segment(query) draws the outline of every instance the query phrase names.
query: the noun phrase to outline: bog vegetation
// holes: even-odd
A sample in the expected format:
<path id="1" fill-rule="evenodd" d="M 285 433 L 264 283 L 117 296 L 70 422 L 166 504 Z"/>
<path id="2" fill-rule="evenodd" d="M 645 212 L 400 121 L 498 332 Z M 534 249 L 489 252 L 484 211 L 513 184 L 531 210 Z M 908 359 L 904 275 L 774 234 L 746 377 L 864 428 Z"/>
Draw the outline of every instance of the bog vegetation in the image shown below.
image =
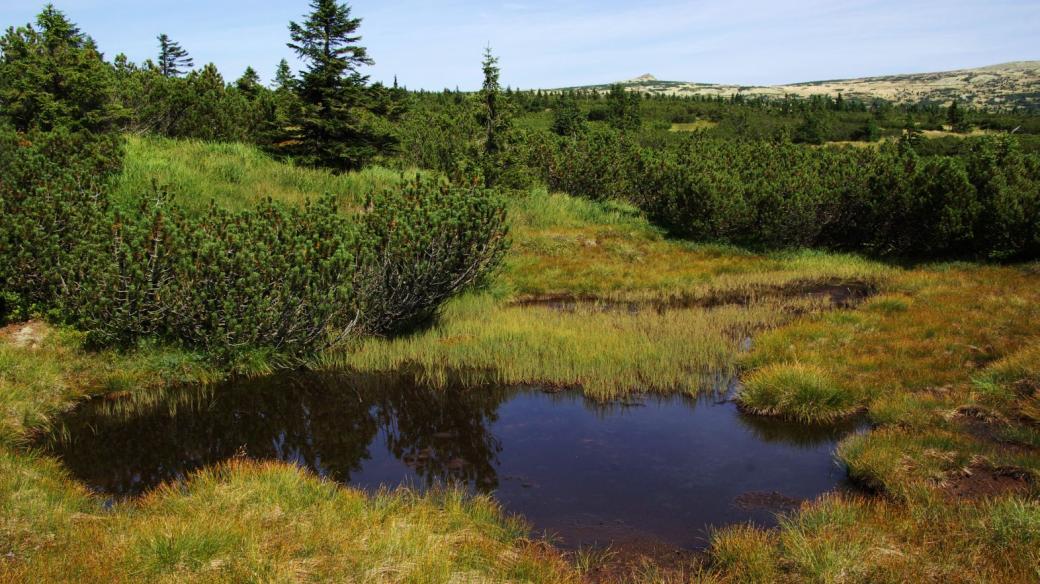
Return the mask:
<path id="1" fill-rule="evenodd" d="M 831 494 L 786 516 L 775 531 L 735 526 L 714 534 L 708 561 L 693 575 L 641 565 L 632 578 L 720 581 L 1028 581 L 1040 578 L 1040 430 L 1040 328 L 1040 116 L 1024 110 L 981 111 L 953 103 L 900 106 L 828 96 L 778 100 L 641 96 L 618 84 L 609 91 L 523 91 L 501 86 L 498 59 L 486 51 L 481 90 L 430 92 L 372 83 L 363 70 L 373 61 L 361 43 L 361 20 L 336 0 L 312 0 L 308 14 L 287 28 L 287 48 L 305 64 L 296 72 L 283 59 L 269 84 L 250 67 L 233 83 L 166 34 L 157 34 L 155 61 L 106 60 L 93 40 L 53 6 L 0 37 L 0 322 L 0 388 L 0 579 L 19 581 L 349 578 L 388 581 L 579 581 L 585 554 L 575 567 L 487 500 L 457 492 L 364 494 L 325 483 L 294 468 L 237 461 L 113 510 L 67 478 L 57 462 L 25 451 L 20 445 L 80 397 L 294 367 L 418 370 L 433 383 L 461 370 L 476 382 L 531 383 L 577 388 L 604 400 L 634 391 L 703 393 L 723 376 L 743 374 L 740 407 L 749 412 L 816 424 L 866 412 L 874 429 L 843 442 L 837 455 L 871 495 Z"/>

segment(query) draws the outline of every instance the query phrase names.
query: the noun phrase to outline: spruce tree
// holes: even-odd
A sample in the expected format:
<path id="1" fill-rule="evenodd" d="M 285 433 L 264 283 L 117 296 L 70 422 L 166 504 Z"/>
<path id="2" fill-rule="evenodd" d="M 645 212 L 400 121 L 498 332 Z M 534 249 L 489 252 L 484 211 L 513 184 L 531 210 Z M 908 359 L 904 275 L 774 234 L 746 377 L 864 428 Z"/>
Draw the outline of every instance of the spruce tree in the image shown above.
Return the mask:
<path id="1" fill-rule="evenodd" d="M 484 130 L 484 153 L 488 156 L 495 156 L 500 149 L 499 138 L 503 120 L 500 109 L 501 89 L 499 80 L 500 72 L 498 65 L 498 58 L 492 54 L 489 46 L 485 51 L 482 67 L 484 78 L 482 89 L 479 95 L 480 105 L 479 119 Z"/>
<path id="2" fill-rule="evenodd" d="M 251 99 L 257 98 L 262 88 L 259 75 L 251 66 L 248 66 L 244 73 L 235 83 L 236 88 L 244 95 Z"/>
<path id="3" fill-rule="evenodd" d="M 793 138 L 796 143 L 804 143 L 817 145 L 822 144 L 826 141 L 828 132 L 826 121 L 821 113 L 811 112 L 806 114 L 801 125 L 794 132 Z"/>
<path id="4" fill-rule="evenodd" d="M 277 66 L 276 73 L 272 83 L 272 88 L 278 91 L 292 91 L 294 87 L 296 79 L 288 64 L 287 60 L 282 59 Z"/>
<path id="5" fill-rule="evenodd" d="M 899 144 L 901 152 L 906 153 L 910 153 L 915 152 L 922 139 L 922 133 L 911 114 L 907 113 L 904 123 L 903 129 Z"/>
<path id="6" fill-rule="evenodd" d="M 961 132 L 966 130 L 966 120 L 964 112 L 959 106 L 958 102 L 954 99 L 947 110 L 947 120 L 951 128 L 955 132 Z"/>
<path id="7" fill-rule="evenodd" d="M 569 92 L 561 95 L 554 112 L 554 117 L 552 131 L 561 136 L 573 136 L 578 135 L 585 131 L 586 123 L 576 99 L 573 93 Z"/>
<path id="8" fill-rule="evenodd" d="M 357 43 L 362 39 L 357 33 L 362 19 L 351 17 L 351 8 L 334 0 L 312 0 L 310 6 L 312 11 L 302 23 L 290 22 L 289 29 L 292 42 L 288 44 L 305 64 L 306 68 L 294 86 L 301 103 L 299 116 L 287 130 L 283 144 L 287 144 L 286 152 L 295 155 L 304 163 L 346 171 L 360 168 L 375 155 L 392 147 L 393 140 L 388 128 L 374 119 L 371 94 L 367 85 L 368 78 L 359 72 L 362 66 L 374 64 L 364 48 Z"/>
<path id="9" fill-rule="evenodd" d="M 37 17 L 35 26 L 30 24 L 17 28 L 9 28 L 0 39 L 0 119 L 7 119 L 15 129 L 25 132 L 32 130 L 50 131 L 59 128 L 104 133 L 118 128 L 126 115 L 119 102 L 115 85 L 115 70 L 103 60 L 93 40 L 84 34 L 59 11 L 48 4 Z"/>
<path id="10" fill-rule="evenodd" d="M 482 144 L 480 152 L 481 164 L 485 185 L 489 187 L 497 183 L 508 165 L 509 135 L 512 124 L 513 111 L 510 103 L 502 91 L 500 83 L 500 70 L 497 59 L 488 46 L 485 50 L 482 66 L 484 77 L 482 88 L 476 97 L 476 118 L 481 131 Z"/>
<path id="11" fill-rule="evenodd" d="M 870 116 L 862 131 L 861 136 L 864 142 L 878 142 L 881 138 L 881 134 L 880 129 L 874 116 Z"/>
<path id="12" fill-rule="evenodd" d="M 608 106 L 608 121 L 610 125 L 620 130 L 636 130 L 641 126 L 640 99 L 638 93 L 628 91 L 620 84 L 611 85 L 610 91 L 607 96 Z"/>
<path id="13" fill-rule="evenodd" d="M 161 34 L 156 38 L 159 41 L 160 51 L 158 58 L 158 67 L 160 72 L 163 76 L 168 78 L 179 77 L 183 75 L 194 66 L 193 60 L 183 48 L 166 34 Z"/>

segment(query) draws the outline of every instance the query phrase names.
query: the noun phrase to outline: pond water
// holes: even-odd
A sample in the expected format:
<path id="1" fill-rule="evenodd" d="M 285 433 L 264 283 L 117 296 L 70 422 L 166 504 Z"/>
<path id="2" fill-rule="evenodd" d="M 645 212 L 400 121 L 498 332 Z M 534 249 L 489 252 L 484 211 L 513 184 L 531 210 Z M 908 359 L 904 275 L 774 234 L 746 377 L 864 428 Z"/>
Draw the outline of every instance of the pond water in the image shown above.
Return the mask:
<path id="1" fill-rule="evenodd" d="M 687 548 L 703 547 L 709 527 L 749 521 L 762 525 L 775 523 L 775 513 L 796 506 L 798 501 L 844 485 L 845 473 L 832 457 L 836 442 L 856 426 L 817 428 L 745 416 L 730 401 L 637 395 L 612 404 L 592 401 L 575 392 L 548 393 L 537 388 L 469 387 L 427 388 L 407 375 L 371 377 L 327 374 L 293 374 L 208 388 L 182 388 L 145 403 L 111 396 L 87 402 L 58 422 L 55 433 L 38 444 L 59 456 L 73 474 L 95 490 L 116 498 L 133 497 L 165 481 L 179 480 L 192 471 L 236 456 L 287 461 L 311 469 L 322 476 L 368 490 L 405 485 L 421 487 L 460 481 L 473 491 L 491 493 L 508 511 L 524 515 L 537 533 L 554 533 L 564 547 L 632 541 L 650 541 Z"/>

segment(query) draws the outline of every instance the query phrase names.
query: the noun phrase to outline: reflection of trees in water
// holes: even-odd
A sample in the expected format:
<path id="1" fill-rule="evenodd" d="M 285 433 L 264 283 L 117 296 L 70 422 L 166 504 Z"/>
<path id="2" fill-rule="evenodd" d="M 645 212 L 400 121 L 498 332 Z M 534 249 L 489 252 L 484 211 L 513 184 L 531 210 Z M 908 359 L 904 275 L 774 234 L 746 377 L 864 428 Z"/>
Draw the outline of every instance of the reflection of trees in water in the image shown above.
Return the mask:
<path id="1" fill-rule="evenodd" d="M 496 411 L 509 392 L 487 387 L 438 390 L 416 384 L 412 375 L 371 376 L 320 374 L 287 374 L 259 380 L 239 381 L 215 388 L 188 388 L 168 392 L 159 399 L 133 400 L 97 400 L 66 417 L 50 446 L 75 474 L 102 491 L 129 496 L 197 469 L 243 454 L 255 459 L 279 459 L 311 468 L 320 474 L 345 483 L 361 469 L 363 462 L 371 457 L 370 445 L 382 429 L 392 455 L 408 463 L 427 484 L 446 479 L 463 480 L 487 489 L 497 486 L 495 464 L 500 447 L 488 428 L 496 418 Z"/>
<path id="2" fill-rule="evenodd" d="M 385 434 L 388 448 L 394 457 L 405 462 L 430 484 L 434 481 L 448 479 L 469 483 L 486 492 L 498 487 L 496 464 L 501 445 L 490 431 L 491 424 L 498 420 L 497 409 L 511 392 L 500 388 L 484 387 L 463 389 L 453 385 L 445 389 L 433 390 L 413 384 L 399 383 L 376 393 L 377 415 L 380 426 Z"/>
<path id="3" fill-rule="evenodd" d="M 486 492 L 498 488 L 497 465 L 502 446 L 491 430 L 503 402 L 520 392 L 541 392 L 541 387 L 508 388 L 470 385 L 457 377 L 436 388 L 416 382 L 412 373 L 381 375 L 294 373 L 259 380 L 239 381 L 212 388 L 188 388 L 135 398 L 94 400 L 67 417 L 48 446 L 62 457 L 72 472 L 94 487 L 118 495 L 132 495 L 192 471 L 240 455 L 258 459 L 278 459 L 310 468 L 322 475 L 345 483 L 358 478 L 367 460 L 387 455 L 405 463 L 415 475 L 409 477 L 427 485 L 443 481 L 462 481 Z M 683 408 L 718 408 L 719 415 L 735 418 L 759 440 L 807 448 L 830 444 L 864 425 L 862 420 L 851 420 L 839 425 L 814 426 L 739 414 L 732 403 L 716 406 L 719 397 L 633 396 L 605 402 L 584 399 L 579 392 L 561 392 L 546 399 L 559 405 L 579 402 L 601 419 L 622 414 L 628 409 L 672 403 Z M 373 441 L 383 437 L 387 452 L 373 450 Z M 381 475 L 384 480 L 397 480 L 393 475 Z"/>
<path id="4" fill-rule="evenodd" d="M 737 416 L 741 424 L 752 432 L 756 438 L 764 442 L 777 443 L 804 448 L 810 448 L 833 443 L 864 427 L 866 421 L 860 417 L 856 417 L 830 424 L 808 424 L 764 416 L 760 416 L 741 413 Z"/>

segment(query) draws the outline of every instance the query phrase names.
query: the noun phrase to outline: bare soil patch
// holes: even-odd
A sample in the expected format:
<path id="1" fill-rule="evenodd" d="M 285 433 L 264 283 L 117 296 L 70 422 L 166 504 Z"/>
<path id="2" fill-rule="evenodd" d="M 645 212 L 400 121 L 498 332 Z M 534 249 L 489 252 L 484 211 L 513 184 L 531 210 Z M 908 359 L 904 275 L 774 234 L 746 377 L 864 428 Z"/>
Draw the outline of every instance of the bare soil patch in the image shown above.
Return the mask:
<path id="1" fill-rule="evenodd" d="M 663 312 L 670 310 L 696 308 L 713 308 L 732 305 L 745 306 L 757 301 L 772 299 L 793 299 L 800 298 L 820 300 L 835 308 L 849 308 L 857 305 L 877 292 L 876 286 L 867 282 L 797 282 L 790 285 L 720 292 L 703 296 L 678 296 L 657 300 L 635 301 L 621 301 L 589 295 L 558 294 L 536 295 L 523 297 L 512 303 L 513 307 L 539 307 L 564 312 L 575 312 L 581 309 L 608 312 L 619 312 L 636 313 L 648 310 Z"/>
<path id="2" fill-rule="evenodd" d="M 1009 439 L 1007 430 L 1013 427 L 1015 423 L 999 413 L 977 406 L 963 406 L 956 409 L 949 418 L 964 431 L 978 439 L 1000 444 L 1005 447 L 1023 451 L 1035 450 L 1034 446 Z M 1028 416 L 1019 416 L 1018 423 L 1028 424 L 1032 423 Z"/>
<path id="3" fill-rule="evenodd" d="M 0 328 L 0 341 L 14 345 L 14 347 L 35 349 L 39 347 L 48 334 L 47 326 L 43 323 L 38 321 L 30 321 L 26 322 L 13 324 Z"/>
<path id="4" fill-rule="evenodd" d="M 967 467 L 950 473 L 941 485 L 942 492 L 949 498 L 955 500 L 974 500 L 995 497 L 1010 494 L 1028 494 L 1034 485 L 1035 479 L 1029 471 L 1018 467 L 993 465 L 985 459 L 975 458 Z"/>

